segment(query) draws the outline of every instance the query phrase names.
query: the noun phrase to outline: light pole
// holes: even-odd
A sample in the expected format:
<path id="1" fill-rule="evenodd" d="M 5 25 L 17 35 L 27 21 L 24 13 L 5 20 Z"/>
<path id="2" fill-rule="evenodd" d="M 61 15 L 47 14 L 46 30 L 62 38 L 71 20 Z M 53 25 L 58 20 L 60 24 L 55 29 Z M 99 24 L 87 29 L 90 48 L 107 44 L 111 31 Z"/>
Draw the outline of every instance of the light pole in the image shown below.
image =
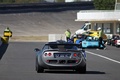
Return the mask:
<path id="1" fill-rule="evenodd" d="M 116 10 L 117 2 L 117 0 L 115 0 L 115 9 L 113 10 Z"/>

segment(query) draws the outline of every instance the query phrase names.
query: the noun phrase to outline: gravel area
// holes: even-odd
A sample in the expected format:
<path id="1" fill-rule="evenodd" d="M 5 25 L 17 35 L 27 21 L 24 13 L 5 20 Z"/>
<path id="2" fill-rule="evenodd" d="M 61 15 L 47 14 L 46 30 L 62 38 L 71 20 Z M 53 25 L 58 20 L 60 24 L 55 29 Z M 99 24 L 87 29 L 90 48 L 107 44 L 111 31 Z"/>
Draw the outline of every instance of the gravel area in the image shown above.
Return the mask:
<path id="1" fill-rule="evenodd" d="M 20 13 L 4 14 L 0 14 L 0 34 L 2 37 L 4 29 L 7 27 L 9 27 L 13 32 L 13 38 L 9 39 L 12 40 L 42 40 L 43 36 L 46 37 L 50 34 L 64 34 L 65 30 L 69 28 L 71 30 L 72 34 L 84 24 L 83 22 L 76 22 L 75 20 L 77 17 L 77 12 L 80 10 L 69 10 L 65 11 L 45 12 L 36 12 Z M 36 37 L 33 37 L 34 36 Z"/>

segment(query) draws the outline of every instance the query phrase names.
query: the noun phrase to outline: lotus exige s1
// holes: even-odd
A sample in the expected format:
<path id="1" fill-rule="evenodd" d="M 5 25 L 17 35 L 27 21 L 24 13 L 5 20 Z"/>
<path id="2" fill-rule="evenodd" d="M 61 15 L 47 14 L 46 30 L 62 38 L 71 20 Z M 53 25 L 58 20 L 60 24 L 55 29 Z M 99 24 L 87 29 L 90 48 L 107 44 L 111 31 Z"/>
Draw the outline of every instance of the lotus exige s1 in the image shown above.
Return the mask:
<path id="1" fill-rule="evenodd" d="M 58 40 L 60 41 L 50 42 L 46 43 L 43 47 L 42 49 L 35 48 L 36 54 L 36 70 L 39 74 L 40 73 L 44 72 L 45 69 L 67 69 L 74 70 L 80 73 L 86 73 L 86 54 L 84 50 L 80 49 L 78 44 L 69 43 L 62 40 Z"/>

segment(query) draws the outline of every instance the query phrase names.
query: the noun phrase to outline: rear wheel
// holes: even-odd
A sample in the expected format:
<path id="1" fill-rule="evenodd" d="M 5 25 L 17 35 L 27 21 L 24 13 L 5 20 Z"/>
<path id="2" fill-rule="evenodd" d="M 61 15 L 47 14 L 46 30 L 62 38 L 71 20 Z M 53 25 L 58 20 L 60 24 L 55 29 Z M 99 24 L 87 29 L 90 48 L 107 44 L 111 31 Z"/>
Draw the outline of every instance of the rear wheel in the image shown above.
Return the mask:
<path id="1" fill-rule="evenodd" d="M 76 71 L 79 73 L 84 73 L 82 74 L 86 73 L 86 64 L 85 66 L 77 68 Z"/>
<path id="2" fill-rule="evenodd" d="M 120 46 L 116 45 L 117 48 L 120 48 L 118 47 Z"/>
<path id="3" fill-rule="evenodd" d="M 39 65 L 37 59 L 36 62 L 36 69 L 37 73 L 43 73 L 44 71 L 43 67 L 42 67 Z"/>

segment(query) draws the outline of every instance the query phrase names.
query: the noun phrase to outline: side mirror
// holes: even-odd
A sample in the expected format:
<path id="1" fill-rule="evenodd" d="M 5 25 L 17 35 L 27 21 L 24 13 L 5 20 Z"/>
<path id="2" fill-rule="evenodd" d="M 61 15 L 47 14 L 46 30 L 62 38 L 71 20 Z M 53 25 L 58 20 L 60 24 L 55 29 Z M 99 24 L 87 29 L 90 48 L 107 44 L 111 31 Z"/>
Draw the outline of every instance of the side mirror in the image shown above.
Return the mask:
<path id="1" fill-rule="evenodd" d="M 33 50 L 36 52 L 40 51 L 40 49 L 36 48 Z"/>

